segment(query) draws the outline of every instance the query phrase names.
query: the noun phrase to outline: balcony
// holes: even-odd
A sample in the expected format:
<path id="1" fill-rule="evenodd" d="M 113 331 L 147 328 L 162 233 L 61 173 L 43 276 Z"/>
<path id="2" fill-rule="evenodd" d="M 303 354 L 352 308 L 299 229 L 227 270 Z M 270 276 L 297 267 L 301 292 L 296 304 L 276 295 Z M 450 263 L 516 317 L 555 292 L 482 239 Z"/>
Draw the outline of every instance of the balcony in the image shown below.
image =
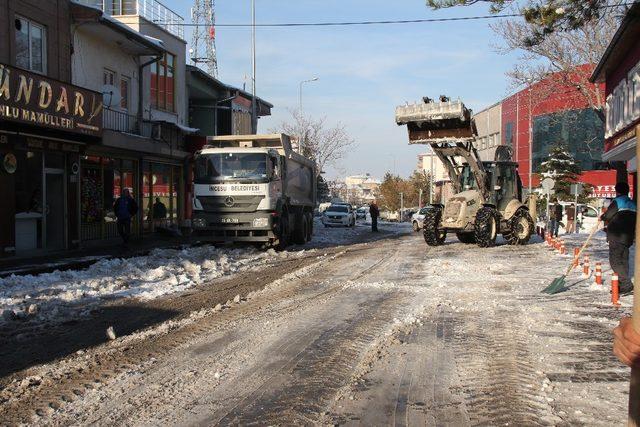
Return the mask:
<path id="1" fill-rule="evenodd" d="M 81 3 L 101 9 L 105 14 L 113 16 L 140 16 L 164 29 L 170 33 L 184 40 L 184 19 L 176 13 L 157 0 L 80 0 Z"/>
<path id="2" fill-rule="evenodd" d="M 106 129 L 144 137 L 151 139 L 153 123 L 146 121 L 140 121 L 138 117 L 124 112 L 105 108 L 103 111 L 103 127 Z"/>

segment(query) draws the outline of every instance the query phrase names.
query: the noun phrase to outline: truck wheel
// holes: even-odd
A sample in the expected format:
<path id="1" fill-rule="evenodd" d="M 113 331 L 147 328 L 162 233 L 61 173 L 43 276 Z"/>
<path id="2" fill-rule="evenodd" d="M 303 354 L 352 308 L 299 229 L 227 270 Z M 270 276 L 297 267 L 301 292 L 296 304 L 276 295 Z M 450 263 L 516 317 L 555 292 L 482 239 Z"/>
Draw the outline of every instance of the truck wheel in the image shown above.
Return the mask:
<path id="1" fill-rule="evenodd" d="M 498 215 L 495 209 L 490 207 L 483 207 L 476 213 L 475 224 L 475 240 L 479 247 L 491 247 L 495 245 L 498 228 Z"/>
<path id="2" fill-rule="evenodd" d="M 437 246 L 443 244 L 446 238 L 446 231 L 438 228 L 442 212 L 440 208 L 435 208 L 435 207 L 427 212 L 423 221 L 423 237 L 428 246 Z"/>
<path id="3" fill-rule="evenodd" d="M 519 209 L 508 222 L 508 229 L 502 234 L 509 245 L 523 245 L 528 243 L 533 232 L 534 224 L 530 214 L 524 209 Z"/>
<path id="4" fill-rule="evenodd" d="M 311 242 L 313 235 L 313 228 L 314 222 L 312 214 L 308 213 L 305 215 L 308 226 L 307 227 L 307 237 L 306 235 L 307 242 Z"/>
<path id="5" fill-rule="evenodd" d="M 289 243 L 290 234 L 289 219 L 289 215 L 285 210 L 280 217 L 279 228 L 279 232 L 278 243 L 275 250 L 281 251 L 285 250 Z"/>
<path id="6" fill-rule="evenodd" d="M 456 235 L 458 239 L 461 243 L 467 244 L 471 244 L 476 243 L 476 241 L 474 232 L 458 232 L 460 233 L 456 233 Z"/>
<path id="7" fill-rule="evenodd" d="M 307 233 L 307 226 L 306 219 L 303 213 L 299 213 L 295 215 L 295 227 L 293 231 L 293 240 L 295 244 L 302 245 L 306 243 Z"/>

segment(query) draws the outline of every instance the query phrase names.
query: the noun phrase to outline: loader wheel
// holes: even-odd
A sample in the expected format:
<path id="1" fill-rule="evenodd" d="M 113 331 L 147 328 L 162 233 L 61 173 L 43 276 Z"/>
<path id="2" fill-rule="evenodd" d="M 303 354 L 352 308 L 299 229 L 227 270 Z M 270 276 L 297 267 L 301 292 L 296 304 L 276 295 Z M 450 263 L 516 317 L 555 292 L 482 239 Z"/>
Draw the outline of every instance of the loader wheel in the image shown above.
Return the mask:
<path id="1" fill-rule="evenodd" d="M 437 246 L 443 244 L 446 238 L 446 231 L 444 230 L 438 229 L 440 222 L 442 212 L 440 208 L 434 208 L 428 210 L 423 221 L 423 237 L 428 246 Z"/>
<path id="2" fill-rule="evenodd" d="M 474 232 L 458 232 L 460 233 L 456 233 L 456 235 L 458 239 L 461 243 L 470 244 L 476 243 L 475 235 Z"/>
<path id="3" fill-rule="evenodd" d="M 508 229 L 502 234 L 509 245 L 522 245 L 527 244 L 534 230 L 534 223 L 529 213 L 524 209 L 519 209 L 508 222 Z"/>
<path id="4" fill-rule="evenodd" d="M 498 229 L 498 215 L 495 209 L 490 207 L 483 207 L 476 213 L 475 224 L 475 232 L 474 232 L 476 243 L 481 247 L 491 247 L 495 245 Z"/>

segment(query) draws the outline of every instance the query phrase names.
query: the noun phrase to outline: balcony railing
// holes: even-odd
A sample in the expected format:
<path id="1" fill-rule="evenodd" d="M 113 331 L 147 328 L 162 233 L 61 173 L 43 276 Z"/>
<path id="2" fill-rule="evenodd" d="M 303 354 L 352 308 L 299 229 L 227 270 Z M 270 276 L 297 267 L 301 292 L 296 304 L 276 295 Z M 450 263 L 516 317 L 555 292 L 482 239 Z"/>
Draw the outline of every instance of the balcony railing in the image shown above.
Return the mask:
<path id="1" fill-rule="evenodd" d="M 103 127 L 107 129 L 150 138 L 152 137 L 152 131 L 153 123 L 146 121 L 140 121 L 138 117 L 124 112 L 105 108 L 103 112 Z"/>
<path id="2" fill-rule="evenodd" d="M 179 38 L 184 39 L 184 19 L 176 13 L 157 0 L 81 0 L 79 1 L 90 6 L 99 8 L 109 15 L 129 15 L 140 16 L 164 29 Z"/>

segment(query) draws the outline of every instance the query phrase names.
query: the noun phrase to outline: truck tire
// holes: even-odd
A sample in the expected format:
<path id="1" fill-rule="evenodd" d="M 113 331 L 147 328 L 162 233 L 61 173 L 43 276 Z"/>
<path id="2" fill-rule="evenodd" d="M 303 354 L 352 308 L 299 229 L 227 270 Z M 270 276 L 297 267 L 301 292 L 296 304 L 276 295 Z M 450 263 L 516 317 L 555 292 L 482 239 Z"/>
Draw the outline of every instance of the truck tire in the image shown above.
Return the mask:
<path id="1" fill-rule="evenodd" d="M 442 245 L 446 238 L 446 231 L 438 229 L 442 212 L 441 208 L 433 208 L 428 210 L 423 221 L 423 237 L 428 246 L 435 246 Z"/>
<path id="2" fill-rule="evenodd" d="M 313 235 L 313 230 L 314 222 L 313 215 L 310 213 L 306 213 L 305 216 L 307 224 L 307 234 L 306 238 L 307 242 L 311 242 Z"/>
<path id="3" fill-rule="evenodd" d="M 524 209 L 519 209 L 507 223 L 507 228 L 503 234 L 503 236 L 509 245 L 523 245 L 528 243 L 533 232 L 534 228 L 534 223 L 528 211 Z"/>
<path id="4" fill-rule="evenodd" d="M 295 213 L 295 226 L 292 234 L 294 243 L 300 245 L 306 244 L 307 234 L 307 222 L 304 213 Z"/>
<path id="5" fill-rule="evenodd" d="M 476 242 L 479 247 L 491 247 L 495 245 L 495 243 L 498 231 L 498 224 L 499 224 L 497 211 L 493 208 L 485 206 L 478 210 L 475 219 L 475 231 L 474 233 Z"/>
<path id="6" fill-rule="evenodd" d="M 290 234 L 289 222 L 290 224 L 288 212 L 285 209 L 280 216 L 279 229 L 278 243 L 275 250 L 281 251 L 285 250 L 289 244 Z"/>
<path id="7" fill-rule="evenodd" d="M 412 227 L 414 232 L 418 232 L 420 229 L 419 225 L 417 221 L 413 221 Z"/>
<path id="8" fill-rule="evenodd" d="M 458 239 L 461 243 L 468 244 L 472 244 L 476 243 L 475 235 L 474 232 L 457 232 L 456 235 Z"/>

